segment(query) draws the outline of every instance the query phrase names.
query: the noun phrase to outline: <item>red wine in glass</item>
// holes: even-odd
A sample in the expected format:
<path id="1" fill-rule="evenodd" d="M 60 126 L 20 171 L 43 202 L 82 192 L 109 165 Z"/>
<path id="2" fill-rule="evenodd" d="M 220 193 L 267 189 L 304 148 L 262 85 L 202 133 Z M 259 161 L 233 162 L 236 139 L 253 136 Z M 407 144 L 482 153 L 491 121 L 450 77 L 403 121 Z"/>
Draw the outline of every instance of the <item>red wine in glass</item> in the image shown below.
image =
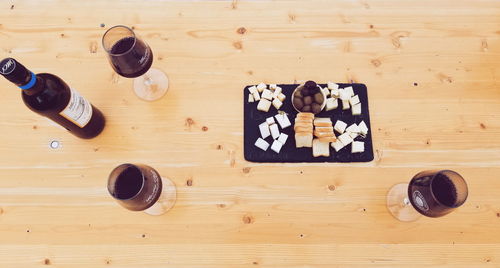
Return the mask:
<path id="1" fill-rule="evenodd" d="M 173 182 L 166 178 L 162 178 L 158 172 L 149 166 L 141 164 L 127 164 L 120 165 L 113 170 L 109 176 L 107 188 L 111 196 L 122 206 L 127 209 L 134 211 L 143 211 L 151 215 L 160 215 L 166 212 L 174 205 L 176 198 L 176 190 Z"/>
<path id="2" fill-rule="evenodd" d="M 387 205 L 388 209 L 393 216 L 401 221 L 414 221 L 422 215 L 429 217 L 441 217 L 451 212 L 460 206 L 466 201 L 468 193 L 467 185 L 464 179 L 456 172 L 449 170 L 444 170 L 434 171 L 424 171 L 419 173 L 413 177 L 409 184 L 405 183 L 395 184 L 389 191 L 387 197 Z"/>
<path id="3" fill-rule="evenodd" d="M 125 26 L 119 25 L 107 30 L 102 39 L 103 46 L 107 53 L 109 61 L 113 69 L 121 76 L 129 78 L 134 78 L 134 91 L 139 98 L 150 101 L 156 100 L 162 97 L 168 91 L 168 79 L 166 75 L 158 69 L 151 68 L 153 61 L 153 53 L 150 47 L 141 39 L 135 34 L 133 30 Z"/>
<path id="4" fill-rule="evenodd" d="M 450 170 L 444 170 L 440 171 L 426 171 L 418 173 L 409 183 L 408 192 L 409 199 L 414 208 L 423 215 L 430 217 L 441 217 L 451 212 L 456 208 L 462 205 L 466 200 L 468 193 L 466 182 L 458 173 Z"/>

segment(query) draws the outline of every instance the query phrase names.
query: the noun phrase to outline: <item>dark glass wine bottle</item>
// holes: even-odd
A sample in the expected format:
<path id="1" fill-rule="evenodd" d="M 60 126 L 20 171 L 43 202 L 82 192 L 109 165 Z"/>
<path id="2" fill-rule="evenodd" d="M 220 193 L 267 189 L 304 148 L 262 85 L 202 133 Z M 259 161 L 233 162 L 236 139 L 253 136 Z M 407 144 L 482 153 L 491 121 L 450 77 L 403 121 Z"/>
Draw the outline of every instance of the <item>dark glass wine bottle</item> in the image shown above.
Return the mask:
<path id="1" fill-rule="evenodd" d="M 31 110 L 43 116 L 47 117 L 65 128 L 74 135 L 80 138 L 89 139 L 95 137 L 102 132 L 105 124 L 105 119 L 102 113 L 76 91 L 68 86 L 63 80 L 53 74 L 43 73 L 35 74 L 27 69 L 13 58 L 6 58 L 0 62 L 0 73 L 8 80 L 15 84 L 22 89 L 22 97 L 25 104 Z"/>

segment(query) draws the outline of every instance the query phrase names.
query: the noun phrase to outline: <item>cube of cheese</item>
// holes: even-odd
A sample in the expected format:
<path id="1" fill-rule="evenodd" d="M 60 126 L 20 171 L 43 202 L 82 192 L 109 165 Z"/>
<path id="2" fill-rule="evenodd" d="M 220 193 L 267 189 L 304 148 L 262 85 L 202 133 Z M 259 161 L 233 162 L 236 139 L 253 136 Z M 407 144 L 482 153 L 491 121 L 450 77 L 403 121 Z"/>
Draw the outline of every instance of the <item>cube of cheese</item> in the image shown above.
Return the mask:
<path id="1" fill-rule="evenodd" d="M 291 126 L 291 123 L 287 115 L 283 113 L 284 114 L 277 114 L 275 117 L 278 122 L 278 123 L 282 129 L 284 129 Z"/>
<path id="2" fill-rule="evenodd" d="M 341 144 L 347 145 L 354 141 L 353 140 L 350 136 L 350 133 L 347 133 L 347 132 L 337 137 L 337 139 L 341 141 L 343 143 Z"/>
<path id="3" fill-rule="evenodd" d="M 350 108 L 349 101 L 350 100 L 342 100 L 342 109 L 344 110 L 348 110 Z"/>
<path id="4" fill-rule="evenodd" d="M 248 88 L 249 92 L 252 94 L 255 92 L 257 92 L 257 90 L 256 86 L 252 86 Z"/>
<path id="5" fill-rule="evenodd" d="M 270 84 L 269 87 L 269 89 L 274 90 L 278 87 L 277 86 L 276 84 Z"/>
<path id="6" fill-rule="evenodd" d="M 260 96 L 264 99 L 270 100 L 270 102 L 273 98 L 273 94 L 270 90 L 266 89 L 264 89 L 263 93 L 262 91 L 262 96 Z"/>
<path id="7" fill-rule="evenodd" d="M 271 150 L 272 150 L 277 153 L 279 153 L 283 145 L 283 143 L 279 142 L 281 141 L 275 140 L 271 146 Z"/>
<path id="8" fill-rule="evenodd" d="M 359 133 L 360 131 L 360 130 L 359 126 L 354 123 L 354 124 L 351 125 L 345 129 L 346 132 L 353 133 Z"/>
<path id="9" fill-rule="evenodd" d="M 339 98 L 342 100 L 350 101 L 349 100 L 351 97 L 350 92 L 349 92 L 345 89 L 339 89 Z"/>
<path id="10" fill-rule="evenodd" d="M 331 96 L 337 98 L 341 97 L 340 96 L 340 92 L 338 88 L 336 89 L 332 89 L 331 92 Z"/>
<path id="11" fill-rule="evenodd" d="M 262 83 L 261 83 L 257 85 L 257 88 L 258 92 L 263 92 L 265 88 L 266 89 L 267 88 L 266 84 Z"/>
<path id="12" fill-rule="evenodd" d="M 326 103 L 326 111 L 329 111 L 337 108 L 338 106 L 338 99 L 334 98 L 327 98 Z"/>
<path id="13" fill-rule="evenodd" d="M 327 85 L 328 89 L 333 90 L 335 89 L 338 90 L 339 86 L 338 84 L 332 82 L 328 82 Z"/>
<path id="14" fill-rule="evenodd" d="M 365 122 L 363 121 L 361 122 L 360 122 L 358 126 L 360 130 L 359 134 L 360 133 L 362 135 L 367 135 L 368 131 L 368 128 Z"/>
<path id="15" fill-rule="evenodd" d="M 332 146 L 335 150 L 337 152 L 346 146 L 344 145 L 338 138 L 336 142 L 332 142 L 331 144 L 331 148 Z"/>
<path id="16" fill-rule="evenodd" d="M 323 94 L 327 97 L 331 96 L 329 95 L 331 94 L 329 89 L 325 87 L 326 88 L 322 88 L 321 90 Z"/>
<path id="17" fill-rule="evenodd" d="M 275 123 L 274 117 L 269 117 L 266 119 L 266 123 L 269 125 L 271 125 Z"/>
<path id="18" fill-rule="evenodd" d="M 269 125 L 268 126 L 267 122 L 266 122 L 259 124 L 259 128 L 261 135 L 261 137 L 264 139 L 271 135 L 270 134 Z"/>
<path id="19" fill-rule="evenodd" d="M 280 133 L 280 135 L 277 140 L 278 141 L 282 143 L 284 145 L 286 143 L 288 136 L 288 135 L 284 133 Z"/>
<path id="20" fill-rule="evenodd" d="M 278 99 L 274 99 L 272 102 L 273 106 L 278 110 L 280 109 L 283 103 Z"/>
<path id="21" fill-rule="evenodd" d="M 359 136 L 359 133 L 351 132 L 346 132 L 349 133 L 350 136 L 353 140 Z"/>
<path id="22" fill-rule="evenodd" d="M 261 138 L 258 138 L 256 142 L 255 141 L 255 146 L 263 150 L 264 151 L 266 151 L 268 149 L 269 145 L 270 144 Z"/>
<path id="23" fill-rule="evenodd" d="M 273 124 L 269 126 L 272 138 L 275 139 L 277 139 L 279 137 L 280 133 L 278 127 L 278 125 L 277 124 Z"/>
<path id="24" fill-rule="evenodd" d="M 352 97 L 351 98 L 349 101 L 350 105 L 353 106 L 359 103 L 360 103 L 359 97 L 360 96 L 356 95 Z"/>
<path id="25" fill-rule="evenodd" d="M 359 103 L 357 104 L 352 107 L 352 115 L 361 115 L 361 103 Z"/>
<path id="26" fill-rule="evenodd" d="M 248 102 L 250 103 L 254 102 L 254 98 L 253 94 L 250 93 L 248 96 Z"/>
<path id="27" fill-rule="evenodd" d="M 259 92 L 255 91 L 252 95 L 253 95 L 255 101 L 259 101 L 261 99 L 260 96 Z"/>
<path id="28" fill-rule="evenodd" d="M 282 89 L 281 87 L 277 87 L 277 89 L 276 87 L 273 93 L 273 97 L 276 98 L 282 93 Z"/>
<path id="29" fill-rule="evenodd" d="M 337 120 L 337 121 L 334 126 L 334 130 L 338 132 L 340 134 L 344 133 L 345 129 L 346 129 L 347 125 L 346 123 L 340 120 Z"/>
<path id="30" fill-rule="evenodd" d="M 271 101 L 270 101 L 266 99 L 261 99 L 258 104 L 257 107 L 257 108 L 259 111 L 268 112 L 271 105 Z"/>
<path id="31" fill-rule="evenodd" d="M 277 100 L 278 99 L 282 102 L 284 102 L 285 98 L 286 100 L 286 95 L 285 95 L 282 93 L 281 93 L 277 96 Z"/>
<path id="32" fill-rule="evenodd" d="M 351 152 L 354 153 L 359 153 L 364 152 L 364 142 L 354 141 L 352 144 L 351 148 Z"/>
<path id="33" fill-rule="evenodd" d="M 344 88 L 344 91 L 348 93 L 349 97 L 349 98 L 353 96 L 354 96 L 354 94 L 353 87 L 351 86 Z"/>

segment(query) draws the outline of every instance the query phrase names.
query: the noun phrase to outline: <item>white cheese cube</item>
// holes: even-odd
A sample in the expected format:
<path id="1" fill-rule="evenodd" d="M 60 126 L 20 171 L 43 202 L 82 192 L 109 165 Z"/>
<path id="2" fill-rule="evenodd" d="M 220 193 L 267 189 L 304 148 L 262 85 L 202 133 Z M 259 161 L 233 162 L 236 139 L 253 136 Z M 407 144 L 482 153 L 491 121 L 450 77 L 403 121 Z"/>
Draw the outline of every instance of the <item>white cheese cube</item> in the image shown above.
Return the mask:
<path id="1" fill-rule="evenodd" d="M 345 129 L 346 132 L 353 133 L 359 133 L 360 131 L 360 130 L 359 126 L 354 123 L 354 124 L 351 125 Z"/>
<path id="2" fill-rule="evenodd" d="M 345 89 L 339 89 L 339 96 L 341 100 L 344 100 L 349 101 L 349 100 L 351 97 L 350 92 L 349 92 Z"/>
<path id="3" fill-rule="evenodd" d="M 279 142 L 281 141 L 275 140 L 271 146 L 271 150 L 272 150 L 277 153 L 279 153 L 283 145 L 283 143 Z"/>
<path id="4" fill-rule="evenodd" d="M 332 142 L 331 144 L 331 148 L 332 146 L 335 150 L 337 152 L 346 146 L 344 145 L 338 138 L 336 142 Z"/>
<path id="5" fill-rule="evenodd" d="M 276 98 L 282 93 L 282 89 L 281 87 L 277 87 L 274 91 L 273 93 L 273 97 Z"/>
<path id="6" fill-rule="evenodd" d="M 271 105 L 271 102 L 270 101 L 265 99 L 261 99 L 258 104 L 257 107 L 257 108 L 259 111 L 268 112 Z"/>
<path id="7" fill-rule="evenodd" d="M 263 93 L 262 91 L 262 96 L 260 96 L 264 99 L 270 100 L 270 102 L 273 98 L 273 94 L 270 90 L 266 89 L 264 89 Z"/>
<path id="8" fill-rule="evenodd" d="M 272 102 L 273 106 L 277 109 L 279 110 L 281 107 L 283 103 L 278 99 L 274 99 Z"/>
<path id="9" fill-rule="evenodd" d="M 268 126 L 267 122 L 265 122 L 259 125 L 259 129 L 261 134 L 261 137 L 264 139 L 271 135 L 270 134 L 269 125 Z"/>
<path id="10" fill-rule="evenodd" d="M 348 93 L 349 97 L 355 96 L 354 95 L 353 87 L 351 86 L 344 88 L 344 91 Z"/>
<path id="11" fill-rule="evenodd" d="M 325 87 L 326 88 L 322 88 L 321 90 L 326 97 L 330 96 L 330 90 L 329 89 Z"/>
<path id="12" fill-rule="evenodd" d="M 340 96 L 340 92 L 339 89 L 332 89 L 331 92 L 331 96 L 337 98 L 341 97 Z"/>
<path id="13" fill-rule="evenodd" d="M 359 136 L 359 133 L 351 132 L 346 132 L 349 133 L 350 136 L 353 140 Z"/>
<path id="14" fill-rule="evenodd" d="M 278 87 L 277 86 L 276 84 L 270 84 L 269 87 L 269 89 L 274 90 Z"/>
<path id="15" fill-rule="evenodd" d="M 287 134 L 283 133 L 281 133 L 277 140 L 278 141 L 282 143 L 284 145 L 286 143 L 288 136 Z"/>
<path id="16" fill-rule="evenodd" d="M 339 86 L 338 84 L 332 82 L 328 82 L 327 85 L 328 89 L 333 90 L 335 89 L 338 90 Z"/>
<path id="17" fill-rule="evenodd" d="M 277 114 L 275 117 L 278 122 L 278 123 L 282 129 L 284 129 L 291 126 L 291 123 L 287 115 L 283 113 L 284 114 Z"/>
<path id="18" fill-rule="evenodd" d="M 340 134 L 344 133 L 345 129 L 346 129 L 347 125 L 346 123 L 340 120 L 337 120 L 337 121 L 334 126 L 334 130 L 335 130 Z"/>
<path id="19" fill-rule="evenodd" d="M 350 105 L 353 106 L 359 103 L 360 103 L 359 97 L 360 96 L 356 95 L 352 97 L 351 98 L 349 101 Z"/>
<path id="20" fill-rule="evenodd" d="M 253 94 L 250 93 L 248 96 L 248 102 L 250 103 L 254 102 L 254 98 Z"/>
<path id="21" fill-rule="evenodd" d="M 255 146 L 263 150 L 264 151 L 266 151 L 268 149 L 269 145 L 270 144 L 261 138 L 258 138 L 256 142 L 255 141 Z"/>
<path id="22" fill-rule="evenodd" d="M 271 125 L 275 123 L 274 117 L 270 117 L 266 119 L 266 123 L 269 125 Z"/>
<path id="23" fill-rule="evenodd" d="M 347 145 L 354 141 L 353 140 L 350 136 L 350 133 L 347 133 L 347 132 L 337 137 L 338 141 L 339 139 L 341 143 L 342 141 L 342 144 Z"/>
<path id="24" fill-rule="evenodd" d="M 327 98 L 326 103 L 326 111 L 329 111 L 337 108 L 338 106 L 338 99 L 332 98 Z"/>
<path id="25" fill-rule="evenodd" d="M 248 88 L 249 92 L 252 94 L 255 92 L 257 92 L 257 90 L 256 86 L 252 86 Z"/>
<path id="26" fill-rule="evenodd" d="M 361 115 L 361 103 L 359 103 L 357 104 L 352 107 L 352 115 Z"/>
<path id="27" fill-rule="evenodd" d="M 275 139 L 277 139 L 279 137 L 280 133 L 278 127 L 278 125 L 277 124 L 273 124 L 269 126 L 272 138 Z"/>
<path id="28" fill-rule="evenodd" d="M 360 124 L 359 122 L 358 128 L 359 126 L 360 132 L 358 132 L 362 135 L 367 135 L 368 131 L 368 128 L 365 122 L 363 120 Z"/>
<path id="29" fill-rule="evenodd" d="M 352 147 L 351 152 L 353 153 L 357 153 L 364 152 L 364 142 L 354 141 L 352 144 L 351 149 Z"/>
<path id="30" fill-rule="evenodd" d="M 266 89 L 267 88 L 266 84 L 262 83 L 261 83 L 257 85 L 257 88 L 258 92 L 263 92 L 265 88 Z"/>
<path id="31" fill-rule="evenodd" d="M 286 95 L 285 95 L 282 93 L 281 93 L 277 96 L 277 100 L 278 99 L 282 102 L 286 99 Z"/>
<path id="32" fill-rule="evenodd" d="M 261 99 L 260 96 L 259 92 L 255 91 L 253 94 L 254 99 L 255 101 L 259 101 Z"/>
<path id="33" fill-rule="evenodd" d="M 344 110 L 348 110 L 350 108 L 349 101 L 350 100 L 342 100 L 342 109 Z"/>

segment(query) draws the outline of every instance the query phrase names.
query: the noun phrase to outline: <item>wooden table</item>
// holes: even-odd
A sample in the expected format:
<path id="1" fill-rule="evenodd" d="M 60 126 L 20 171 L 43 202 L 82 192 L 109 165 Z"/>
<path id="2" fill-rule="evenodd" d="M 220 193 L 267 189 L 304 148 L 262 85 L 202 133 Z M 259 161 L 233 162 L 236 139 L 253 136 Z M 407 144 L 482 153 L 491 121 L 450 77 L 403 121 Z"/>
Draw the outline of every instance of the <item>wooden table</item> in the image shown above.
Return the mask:
<path id="1" fill-rule="evenodd" d="M 318 267 L 500 267 L 500 2 L 494 0 L 474 1 L 453 0 L 394 1 L 138 1 L 5 1 L 0 4 L 0 46 L 3 57 L 12 56 L 36 72 L 56 73 L 104 112 L 108 122 L 103 134 L 92 140 L 79 140 L 27 109 L 20 99 L 20 90 L 1 78 L 0 119 L 0 256 L 1 268 L 22 267 L 211 267 Z M 375 161 L 359 164 L 254 164 L 243 159 L 242 88 L 248 84 L 301 82 L 309 80 L 365 83 L 369 89 Z M 412 223 L 397 222 L 387 211 L 385 201 L 387 190 L 396 183 L 407 181 L 420 170 L 450 167 L 463 175 L 469 184 L 470 197 L 458 211 L 439 219 L 422 218 Z M 134 97 L 131 80 L 115 75 L 99 42 L 106 28 L 118 24 L 130 25 L 154 48 L 154 66 L 166 70 L 172 83 L 167 96 L 151 104 Z M 158 217 L 127 211 L 114 202 L 105 187 L 108 174 L 116 165 L 127 162 L 147 163 L 177 184 L 178 199 L 173 211 Z M 56 139 L 62 147 L 51 150 L 49 143 Z"/>

